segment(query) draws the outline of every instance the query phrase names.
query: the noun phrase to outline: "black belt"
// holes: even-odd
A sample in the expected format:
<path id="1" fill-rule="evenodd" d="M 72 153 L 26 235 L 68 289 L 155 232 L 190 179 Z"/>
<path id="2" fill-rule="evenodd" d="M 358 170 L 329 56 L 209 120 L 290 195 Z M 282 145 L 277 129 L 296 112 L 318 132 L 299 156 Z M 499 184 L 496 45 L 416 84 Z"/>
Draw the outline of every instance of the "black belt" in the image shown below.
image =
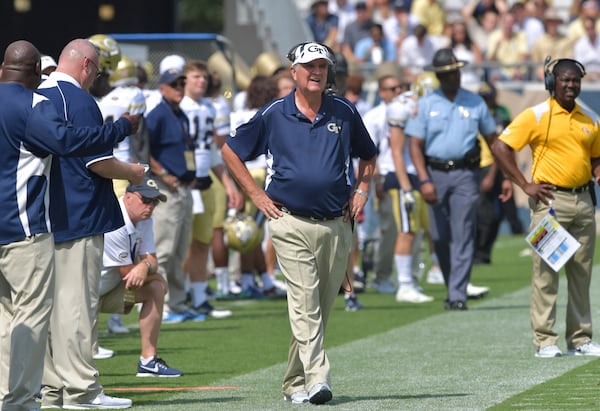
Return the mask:
<path id="1" fill-rule="evenodd" d="M 557 191 L 573 193 L 575 194 L 578 193 L 582 193 L 588 191 L 590 185 L 586 184 L 581 186 L 570 188 L 553 185 L 555 187 Z"/>
<path id="2" fill-rule="evenodd" d="M 444 171 L 449 171 L 458 169 L 462 169 L 471 168 L 464 159 L 451 160 L 447 160 L 429 157 L 427 157 L 426 162 L 432 169 Z"/>
<path id="3" fill-rule="evenodd" d="M 277 205 L 275 206 L 281 211 L 287 214 L 312 220 L 313 221 L 328 221 L 336 219 L 342 216 L 341 214 L 337 216 L 318 217 L 296 212 L 290 210 L 284 206 L 275 204 Z"/>

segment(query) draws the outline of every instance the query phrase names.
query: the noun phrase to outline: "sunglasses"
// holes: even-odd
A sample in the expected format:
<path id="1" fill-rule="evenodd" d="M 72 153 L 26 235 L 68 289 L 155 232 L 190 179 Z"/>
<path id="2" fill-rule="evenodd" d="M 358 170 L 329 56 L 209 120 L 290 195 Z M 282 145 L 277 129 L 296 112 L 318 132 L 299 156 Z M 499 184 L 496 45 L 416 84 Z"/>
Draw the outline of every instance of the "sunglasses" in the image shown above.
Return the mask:
<path id="1" fill-rule="evenodd" d="M 186 83 L 184 79 L 180 79 L 168 84 L 173 88 L 184 88 Z"/>
<path id="2" fill-rule="evenodd" d="M 156 198 L 150 198 L 142 196 L 140 193 L 137 193 L 143 204 L 147 205 L 152 204 L 155 206 L 156 206 L 159 204 L 160 200 Z"/>
<path id="3" fill-rule="evenodd" d="M 402 86 L 400 85 L 396 85 L 398 86 L 394 86 L 381 89 L 385 91 L 390 91 L 394 92 L 402 89 Z"/>

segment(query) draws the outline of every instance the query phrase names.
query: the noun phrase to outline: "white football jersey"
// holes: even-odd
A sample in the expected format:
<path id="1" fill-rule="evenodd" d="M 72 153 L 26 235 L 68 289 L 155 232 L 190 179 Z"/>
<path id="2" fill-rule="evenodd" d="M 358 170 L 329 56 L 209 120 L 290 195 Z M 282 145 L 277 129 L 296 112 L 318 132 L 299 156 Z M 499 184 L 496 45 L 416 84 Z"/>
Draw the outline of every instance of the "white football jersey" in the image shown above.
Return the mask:
<path id="1" fill-rule="evenodd" d="M 189 133 L 195 147 L 196 177 L 205 177 L 209 175 L 209 171 L 211 167 L 222 162 L 221 158 L 218 154 L 214 142 L 214 131 L 215 109 L 208 99 L 201 99 L 199 103 L 187 96 L 184 97 L 180 104 L 180 108 L 187 115 L 189 122 Z"/>
<path id="2" fill-rule="evenodd" d="M 230 116 L 231 128 L 232 133 L 240 126 L 246 123 L 257 113 L 258 109 L 246 109 L 242 110 L 236 111 L 231 112 Z M 266 155 L 261 155 L 255 159 L 245 162 L 245 164 L 248 169 L 255 168 L 267 168 Z"/>
<path id="3" fill-rule="evenodd" d="M 388 127 L 399 127 L 404 128 L 408 120 L 413 114 L 415 112 L 417 103 L 413 92 L 408 91 L 394 98 L 387 107 L 387 121 Z M 406 167 L 406 173 L 416 175 L 416 169 L 409 154 L 408 141 L 407 141 L 404 148 L 404 160 Z"/>
<path id="4" fill-rule="evenodd" d="M 121 86 L 115 88 L 98 102 L 105 123 L 109 121 L 113 122 L 117 120 L 126 112 L 132 115 L 144 114 L 146 107 L 145 98 L 140 88 L 133 86 Z M 119 160 L 126 162 L 130 162 L 131 158 L 129 137 L 127 137 L 116 145 L 113 151 L 114 156 Z"/>
<path id="5" fill-rule="evenodd" d="M 379 175 L 383 176 L 395 170 L 389 146 L 389 127 L 387 123 L 387 104 L 383 101 L 367 112 L 363 117 L 363 121 L 367 130 L 378 150 L 378 155 L 376 165 Z"/>

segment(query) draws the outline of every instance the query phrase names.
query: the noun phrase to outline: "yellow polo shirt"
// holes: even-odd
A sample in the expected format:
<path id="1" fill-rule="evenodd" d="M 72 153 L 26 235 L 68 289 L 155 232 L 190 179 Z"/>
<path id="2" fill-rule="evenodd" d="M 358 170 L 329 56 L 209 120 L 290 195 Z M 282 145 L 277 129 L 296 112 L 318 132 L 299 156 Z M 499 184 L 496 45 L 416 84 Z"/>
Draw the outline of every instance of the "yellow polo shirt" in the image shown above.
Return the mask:
<path id="1" fill-rule="evenodd" d="M 591 166 L 591 158 L 600 157 L 600 130 L 597 117 L 577 104 L 571 112 L 566 111 L 551 97 L 544 102 L 525 110 L 514 119 L 498 138 L 517 152 L 527 145 L 531 148 L 533 161 L 532 167 L 533 181 L 538 184 L 543 182 L 569 188 L 581 186 L 587 183 L 592 177 Z"/>

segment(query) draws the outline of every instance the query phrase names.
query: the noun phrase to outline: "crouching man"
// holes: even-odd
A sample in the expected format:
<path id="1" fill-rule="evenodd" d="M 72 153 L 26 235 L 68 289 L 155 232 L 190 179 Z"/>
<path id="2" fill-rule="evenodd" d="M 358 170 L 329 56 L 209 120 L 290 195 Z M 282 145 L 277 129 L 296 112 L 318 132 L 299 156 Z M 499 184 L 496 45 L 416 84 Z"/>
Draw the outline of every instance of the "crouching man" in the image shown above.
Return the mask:
<path id="1" fill-rule="evenodd" d="M 178 377 L 182 375 L 181 371 L 170 367 L 157 354 L 157 343 L 162 320 L 163 305 L 167 287 L 165 280 L 157 272 L 157 261 L 155 251 L 152 214 L 156 206 L 161 202 L 166 201 L 166 196 L 159 191 L 155 181 L 146 176 L 141 185 L 128 185 L 125 195 L 119 199 L 125 225 L 120 228 L 105 235 L 103 259 L 103 269 L 101 273 L 99 311 L 109 313 L 128 313 L 136 302 L 142 304 L 139 316 L 139 324 L 141 340 L 141 354 L 138 364 L 137 377 Z"/>

